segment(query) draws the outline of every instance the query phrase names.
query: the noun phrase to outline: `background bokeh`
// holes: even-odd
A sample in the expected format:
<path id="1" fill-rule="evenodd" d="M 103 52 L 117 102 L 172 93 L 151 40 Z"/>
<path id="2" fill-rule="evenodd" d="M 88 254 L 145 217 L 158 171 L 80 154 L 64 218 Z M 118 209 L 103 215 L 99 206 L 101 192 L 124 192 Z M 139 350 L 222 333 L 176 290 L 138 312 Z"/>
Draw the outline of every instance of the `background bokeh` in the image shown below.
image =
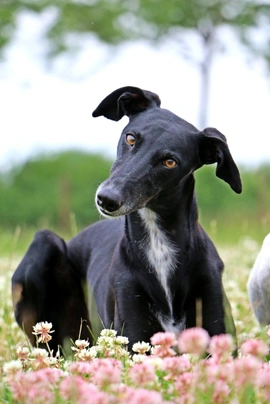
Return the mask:
<path id="1" fill-rule="evenodd" d="M 100 101 L 112 91 L 121 86 L 133 85 L 158 93 L 162 101 L 162 107 L 169 109 L 201 129 L 207 126 L 216 127 L 226 135 L 232 155 L 240 168 L 243 181 L 243 194 L 235 195 L 226 184 L 216 178 L 214 166 L 201 168 L 196 175 L 196 186 L 201 220 L 213 238 L 220 242 L 233 243 L 244 237 L 254 238 L 260 242 L 270 228 L 270 171 L 269 134 L 270 80 L 270 2 L 263 0 L 189 0 L 112 0 L 35 0 L 0 0 L 0 108 L 1 112 L 0 129 L 1 136 L 0 159 L 0 230 L 2 237 L 0 252 L 5 252 L 10 243 L 4 238 L 10 233 L 8 241 L 19 227 L 24 231 L 26 242 L 37 228 L 50 227 L 63 234 L 69 236 L 99 218 L 94 205 L 95 188 L 106 178 L 115 155 L 118 137 L 128 118 L 116 123 L 102 118 L 95 119 L 90 115 Z"/>

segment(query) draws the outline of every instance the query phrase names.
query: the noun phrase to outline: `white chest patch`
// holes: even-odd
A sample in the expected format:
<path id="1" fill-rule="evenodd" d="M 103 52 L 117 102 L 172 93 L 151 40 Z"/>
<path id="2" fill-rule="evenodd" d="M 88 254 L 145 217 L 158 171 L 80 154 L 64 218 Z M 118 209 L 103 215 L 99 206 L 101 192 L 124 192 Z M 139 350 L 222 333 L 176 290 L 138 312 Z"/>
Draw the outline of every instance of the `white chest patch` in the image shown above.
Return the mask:
<path id="1" fill-rule="evenodd" d="M 170 290 L 168 284 L 168 280 L 176 265 L 176 250 L 164 232 L 160 228 L 158 225 L 158 217 L 156 213 L 147 208 L 142 208 L 139 212 L 144 224 L 146 230 L 148 234 L 148 245 L 144 248 L 144 252 L 150 264 L 154 269 L 156 273 L 161 285 L 165 292 L 170 309 L 172 315 L 172 299 Z"/>

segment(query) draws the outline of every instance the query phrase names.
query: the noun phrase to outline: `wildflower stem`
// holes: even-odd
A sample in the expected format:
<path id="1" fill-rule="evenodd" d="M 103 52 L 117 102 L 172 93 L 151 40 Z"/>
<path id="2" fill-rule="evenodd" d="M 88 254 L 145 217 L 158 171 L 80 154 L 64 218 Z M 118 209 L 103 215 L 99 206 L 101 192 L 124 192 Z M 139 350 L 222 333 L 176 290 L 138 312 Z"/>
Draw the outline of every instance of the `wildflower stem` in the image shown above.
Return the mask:
<path id="1" fill-rule="evenodd" d="M 50 355 L 50 357 L 53 357 L 53 353 L 50 348 L 48 342 L 46 342 L 46 344 L 48 351 Z"/>

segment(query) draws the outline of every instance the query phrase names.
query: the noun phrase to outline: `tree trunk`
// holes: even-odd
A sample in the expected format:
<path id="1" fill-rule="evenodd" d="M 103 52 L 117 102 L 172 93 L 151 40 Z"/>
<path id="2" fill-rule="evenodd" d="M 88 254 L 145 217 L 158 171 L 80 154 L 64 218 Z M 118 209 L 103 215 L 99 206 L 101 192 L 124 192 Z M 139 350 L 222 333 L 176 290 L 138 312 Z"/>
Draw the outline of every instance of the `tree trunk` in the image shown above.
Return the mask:
<path id="1" fill-rule="evenodd" d="M 201 87 L 200 92 L 199 117 L 199 129 L 202 130 L 207 126 L 208 122 L 209 103 L 210 91 L 210 78 L 211 74 L 212 64 L 214 53 L 214 31 L 213 27 L 209 28 L 208 32 L 201 32 L 203 47 L 203 59 L 200 64 Z"/>

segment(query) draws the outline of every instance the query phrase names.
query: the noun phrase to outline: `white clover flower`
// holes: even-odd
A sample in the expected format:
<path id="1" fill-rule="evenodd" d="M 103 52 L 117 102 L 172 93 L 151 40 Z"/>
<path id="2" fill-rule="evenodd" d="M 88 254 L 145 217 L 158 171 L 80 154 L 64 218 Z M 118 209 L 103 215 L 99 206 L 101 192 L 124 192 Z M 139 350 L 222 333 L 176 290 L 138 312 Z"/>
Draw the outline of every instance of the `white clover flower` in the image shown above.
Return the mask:
<path id="1" fill-rule="evenodd" d="M 117 336 L 115 339 L 115 343 L 121 345 L 127 345 L 129 342 L 128 338 L 123 336 Z"/>
<path id="2" fill-rule="evenodd" d="M 47 359 L 49 360 L 49 364 L 52 366 L 54 366 L 58 364 L 58 359 L 55 357 L 51 357 L 51 356 Z"/>
<path id="3" fill-rule="evenodd" d="M 33 326 L 34 332 L 31 333 L 37 336 L 39 336 L 38 341 L 39 342 L 46 343 L 52 339 L 50 333 L 54 332 L 54 330 L 51 330 L 53 324 L 46 321 L 44 322 L 40 322 Z"/>
<path id="4" fill-rule="evenodd" d="M 92 348 L 91 346 L 89 350 L 88 350 L 92 358 L 96 358 L 98 354 L 99 350 L 100 349 L 96 346 L 92 346 Z"/>
<path id="5" fill-rule="evenodd" d="M 97 341 L 97 345 L 105 347 L 112 347 L 114 342 L 114 338 L 107 336 L 101 336 L 99 337 L 98 337 Z"/>
<path id="6" fill-rule="evenodd" d="M 11 360 L 13 361 L 6 362 L 3 366 L 3 370 L 5 374 L 13 374 L 21 370 L 22 370 L 22 362 L 19 360 Z"/>
<path id="7" fill-rule="evenodd" d="M 30 352 L 28 347 L 23 347 L 19 346 L 16 351 L 17 354 L 20 360 L 22 361 L 26 360 L 29 356 Z"/>
<path id="8" fill-rule="evenodd" d="M 117 332 L 115 330 L 111 329 L 103 329 L 100 334 L 101 336 L 105 337 L 109 337 L 114 338 L 116 336 Z"/>
<path id="9" fill-rule="evenodd" d="M 134 354 L 132 357 L 133 364 L 134 363 L 140 363 L 144 362 L 147 357 L 145 356 L 147 355 L 141 354 Z"/>
<path id="10" fill-rule="evenodd" d="M 34 327 L 33 325 L 34 332 L 38 334 L 44 331 L 45 330 L 46 332 L 50 332 L 50 331 L 52 327 L 52 323 L 50 321 L 50 323 L 46 321 L 45 322 L 41 322 L 37 323 Z"/>
<path id="11" fill-rule="evenodd" d="M 133 351 L 138 353 L 141 354 L 145 354 L 145 353 L 150 351 L 151 347 L 149 343 L 147 342 L 141 341 L 143 342 L 138 342 L 134 344 L 133 343 L 132 349 Z"/>
<path id="12" fill-rule="evenodd" d="M 33 348 L 32 353 L 31 353 L 33 357 L 38 358 L 45 358 L 49 356 L 49 354 L 45 349 L 39 348 Z"/>
<path id="13" fill-rule="evenodd" d="M 114 357 L 120 359 L 118 358 L 124 359 L 124 358 L 128 359 L 130 356 L 130 355 L 126 348 L 124 348 L 120 346 L 114 346 L 116 347 L 112 349 L 111 355 L 116 356 Z"/>
<path id="14" fill-rule="evenodd" d="M 75 344 L 80 350 L 83 349 L 87 348 L 89 346 L 89 342 L 85 340 L 77 340 L 76 339 Z"/>
<path id="15" fill-rule="evenodd" d="M 144 357 L 146 358 L 147 362 L 148 363 L 152 364 L 155 369 L 158 370 L 162 370 L 163 366 L 163 359 L 159 357 L 148 356 Z"/>
<path id="16" fill-rule="evenodd" d="M 88 361 L 96 357 L 96 354 L 92 351 L 85 349 L 80 350 L 75 356 L 77 356 L 75 357 L 83 361 Z"/>

